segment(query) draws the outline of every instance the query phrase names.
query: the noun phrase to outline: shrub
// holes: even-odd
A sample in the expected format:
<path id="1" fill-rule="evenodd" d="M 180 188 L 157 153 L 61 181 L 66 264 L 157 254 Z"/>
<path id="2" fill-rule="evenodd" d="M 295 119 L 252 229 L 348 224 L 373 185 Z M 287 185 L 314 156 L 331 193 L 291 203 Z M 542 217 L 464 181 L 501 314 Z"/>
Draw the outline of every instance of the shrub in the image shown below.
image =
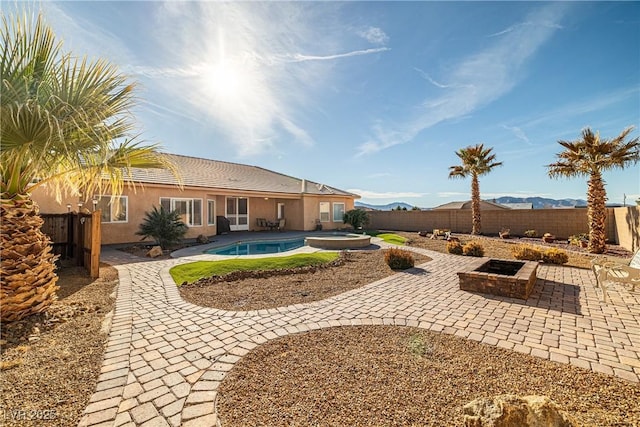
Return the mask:
<path id="1" fill-rule="evenodd" d="M 353 209 L 344 213 L 343 220 L 345 224 L 349 224 L 353 226 L 357 230 L 362 228 L 366 226 L 369 222 L 369 215 L 365 210 L 361 209 Z"/>
<path id="2" fill-rule="evenodd" d="M 463 246 L 463 254 L 466 256 L 482 257 L 484 254 L 484 249 L 482 245 L 477 241 L 470 241 Z"/>
<path id="3" fill-rule="evenodd" d="M 524 232 L 524 236 L 531 238 L 533 238 L 537 237 L 538 234 L 536 230 L 532 229 L 531 230 L 527 230 Z"/>
<path id="4" fill-rule="evenodd" d="M 458 241 L 449 241 L 446 246 L 446 251 L 451 254 L 460 255 L 464 254 L 463 253 L 463 248 L 460 242 Z"/>
<path id="5" fill-rule="evenodd" d="M 541 250 L 535 247 L 530 245 L 523 244 L 515 246 L 511 250 L 513 255 L 515 259 L 522 260 L 538 261 L 542 258 L 542 254 Z"/>
<path id="6" fill-rule="evenodd" d="M 545 251 L 542 255 L 542 259 L 544 263 L 556 264 L 560 265 L 564 264 L 568 262 L 568 257 L 567 253 L 563 250 L 555 248 L 552 248 Z"/>
<path id="7" fill-rule="evenodd" d="M 589 241 L 589 237 L 588 233 L 580 233 L 582 234 L 573 235 L 568 238 L 568 240 L 570 244 L 578 246 L 582 246 L 582 242 L 587 242 Z"/>
<path id="8" fill-rule="evenodd" d="M 139 225 L 139 229 L 135 234 L 143 236 L 143 240 L 148 237 L 154 238 L 158 245 L 166 249 L 179 242 L 184 236 L 188 229 L 186 225 L 182 222 L 180 215 L 177 211 L 167 211 L 162 207 L 158 208 L 154 206 L 152 211 L 146 212 L 143 223 Z"/>
<path id="9" fill-rule="evenodd" d="M 392 248 L 385 251 L 385 261 L 390 268 L 394 270 L 402 270 L 414 267 L 415 261 L 413 255 L 408 251 L 396 248 Z"/>

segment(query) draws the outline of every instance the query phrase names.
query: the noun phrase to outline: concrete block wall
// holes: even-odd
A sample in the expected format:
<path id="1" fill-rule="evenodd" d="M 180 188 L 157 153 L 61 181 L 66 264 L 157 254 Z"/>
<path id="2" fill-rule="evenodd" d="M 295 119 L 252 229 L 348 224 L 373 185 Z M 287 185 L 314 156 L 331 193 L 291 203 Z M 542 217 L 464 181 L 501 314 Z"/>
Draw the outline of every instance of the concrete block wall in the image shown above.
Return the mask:
<path id="1" fill-rule="evenodd" d="M 523 235 L 526 230 L 535 229 L 540 236 L 545 233 L 550 233 L 561 239 L 565 239 L 572 235 L 588 232 L 588 217 L 586 208 L 570 209 L 501 210 L 482 211 L 482 234 L 497 234 L 504 228 L 509 229 L 513 235 Z M 437 228 L 449 229 L 459 233 L 470 233 L 472 219 L 470 210 L 435 210 L 431 211 L 371 211 L 369 228 L 405 231 L 431 231 Z M 640 235 L 638 231 L 638 224 L 640 220 L 640 207 L 628 207 L 626 208 L 608 208 L 606 229 L 607 237 L 611 242 L 620 244 L 630 250 L 636 250 L 640 245 Z"/>

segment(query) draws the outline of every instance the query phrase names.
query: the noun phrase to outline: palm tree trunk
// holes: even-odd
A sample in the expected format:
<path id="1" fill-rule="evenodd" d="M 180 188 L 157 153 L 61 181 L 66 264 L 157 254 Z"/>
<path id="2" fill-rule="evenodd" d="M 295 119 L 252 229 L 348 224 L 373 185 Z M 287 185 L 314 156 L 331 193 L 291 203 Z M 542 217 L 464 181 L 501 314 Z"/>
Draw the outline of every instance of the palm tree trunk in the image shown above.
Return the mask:
<path id="1" fill-rule="evenodd" d="M 0 321 L 11 321 L 18 320 L 28 315 L 44 311 L 57 298 L 56 294 L 58 277 L 55 273 L 55 261 L 58 257 L 53 254 L 50 244 L 50 239 L 40 229 L 44 221 L 38 214 L 38 207 L 27 195 L 10 199 L 2 199 L 1 204 L 1 225 L 0 223 L 2 256 L 0 272 Z"/>
<path id="2" fill-rule="evenodd" d="M 472 230 L 471 234 L 476 235 L 481 234 L 481 224 L 480 201 L 480 193 L 478 176 L 474 173 L 472 176 L 471 192 L 472 202 Z"/>
<path id="3" fill-rule="evenodd" d="M 604 253 L 606 249 L 606 232 L 605 228 L 606 222 L 606 193 L 603 179 L 599 172 L 592 172 L 588 182 L 588 191 L 587 195 L 588 209 L 589 233 L 589 238 L 588 251 L 596 254 Z"/>

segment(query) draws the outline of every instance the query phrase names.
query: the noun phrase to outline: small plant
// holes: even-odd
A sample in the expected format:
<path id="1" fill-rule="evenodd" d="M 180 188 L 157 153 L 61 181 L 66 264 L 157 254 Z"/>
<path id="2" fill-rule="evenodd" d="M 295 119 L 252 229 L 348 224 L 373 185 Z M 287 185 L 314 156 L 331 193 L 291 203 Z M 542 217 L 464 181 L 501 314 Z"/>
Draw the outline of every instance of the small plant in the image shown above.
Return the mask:
<path id="1" fill-rule="evenodd" d="M 418 357 L 422 357 L 426 355 L 431 354 L 434 350 L 433 346 L 428 342 L 425 339 L 421 334 L 413 334 L 409 339 L 408 346 L 409 350 L 414 356 Z"/>
<path id="2" fill-rule="evenodd" d="M 524 231 L 524 235 L 525 237 L 534 238 L 538 236 L 538 234 L 536 230 L 532 229 Z"/>
<path id="3" fill-rule="evenodd" d="M 556 264 L 560 265 L 564 264 L 568 262 L 568 257 L 567 253 L 563 250 L 555 248 L 552 248 L 545 251 L 542 255 L 542 259 L 544 263 Z"/>
<path id="4" fill-rule="evenodd" d="M 463 253 L 463 247 L 459 241 L 449 241 L 446 246 L 446 251 L 451 254 L 460 255 L 464 254 Z"/>
<path id="5" fill-rule="evenodd" d="M 392 248 L 385 251 L 385 261 L 390 268 L 394 270 L 402 270 L 414 267 L 415 261 L 413 255 L 408 251 L 396 248 Z"/>
<path id="6" fill-rule="evenodd" d="M 556 238 L 553 234 L 549 233 L 544 233 L 542 237 L 542 240 L 547 243 L 552 243 L 555 239 Z"/>
<path id="7" fill-rule="evenodd" d="M 146 212 L 143 223 L 139 225 L 139 229 L 135 234 L 143 236 L 142 240 L 148 237 L 153 238 L 162 249 L 166 249 L 178 243 L 184 236 L 189 228 L 182 221 L 178 211 L 167 211 L 162 207 L 158 208 L 154 206 L 152 211 Z"/>
<path id="8" fill-rule="evenodd" d="M 361 209 L 353 209 L 344 213 L 343 220 L 345 224 L 350 224 L 356 230 L 361 229 L 366 226 L 369 222 L 369 215 L 365 210 Z"/>
<path id="9" fill-rule="evenodd" d="M 541 250 L 535 247 L 530 245 L 523 244 L 515 246 L 511 250 L 513 255 L 515 259 L 522 260 L 538 261 L 542 259 L 542 254 Z"/>
<path id="10" fill-rule="evenodd" d="M 583 233 L 579 234 L 573 235 L 568 238 L 568 242 L 572 245 L 581 246 L 585 246 L 585 248 L 589 240 L 589 236 L 588 233 Z"/>
<path id="11" fill-rule="evenodd" d="M 478 257 L 482 257 L 484 254 L 484 249 L 482 245 L 477 241 L 470 241 L 463 246 L 463 255 L 468 256 Z"/>

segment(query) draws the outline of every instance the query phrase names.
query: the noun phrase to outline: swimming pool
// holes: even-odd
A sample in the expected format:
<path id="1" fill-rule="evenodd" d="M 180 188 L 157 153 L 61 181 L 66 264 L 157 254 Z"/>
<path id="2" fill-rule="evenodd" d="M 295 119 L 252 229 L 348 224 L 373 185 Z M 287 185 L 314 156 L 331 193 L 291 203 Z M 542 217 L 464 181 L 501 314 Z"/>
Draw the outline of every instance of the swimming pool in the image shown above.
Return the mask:
<path id="1" fill-rule="evenodd" d="M 206 251 L 203 253 L 218 255 L 246 255 L 269 254 L 285 252 L 302 247 L 305 243 L 304 238 L 296 238 L 298 239 L 280 240 L 270 240 L 254 241 L 238 242 L 234 244 L 217 248 L 213 248 Z"/>

